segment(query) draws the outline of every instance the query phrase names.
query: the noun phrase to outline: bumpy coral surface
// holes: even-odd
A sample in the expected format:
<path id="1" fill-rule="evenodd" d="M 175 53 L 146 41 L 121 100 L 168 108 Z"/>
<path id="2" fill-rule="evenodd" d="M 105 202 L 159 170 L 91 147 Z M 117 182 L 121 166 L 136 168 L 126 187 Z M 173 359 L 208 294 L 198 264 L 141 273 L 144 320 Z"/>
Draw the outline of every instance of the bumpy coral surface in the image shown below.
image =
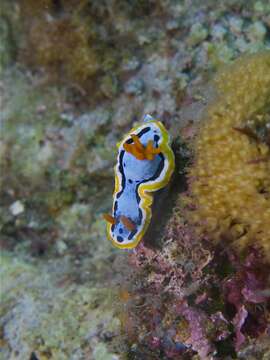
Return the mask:
<path id="1" fill-rule="evenodd" d="M 231 250 L 220 247 L 210 247 L 205 238 L 196 235 L 191 226 L 184 223 L 182 209 L 176 209 L 166 229 L 165 242 L 161 250 L 147 248 L 142 242 L 130 256 L 130 264 L 132 271 L 132 277 L 121 292 L 120 298 L 124 304 L 124 313 L 122 317 L 123 335 L 131 345 L 130 350 L 131 359 L 145 358 L 149 360 L 188 359 L 197 359 L 208 360 L 215 356 L 219 359 L 231 358 L 248 359 L 267 359 L 268 354 L 263 344 L 267 342 L 269 331 L 269 281 L 268 277 L 269 267 L 265 261 L 262 253 L 253 248 L 248 248 L 246 256 L 242 259 Z M 246 357 L 244 351 L 252 352 Z M 250 354 L 256 354 L 255 358 Z"/>
<path id="2" fill-rule="evenodd" d="M 236 62 L 231 66 L 225 68 L 218 73 L 214 81 L 214 86 L 219 98 L 208 106 L 195 145 L 195 164 L 190 170 L 191 192 L 193 199 L 197 206 L 191 215 L 192 220 L 200 224 L 200 231 L 205 231 L 213 238 L 220 241 L 231 241 L 238 247 L 242 247 L 252 242 L 263 247 L 269 258 L 270 242 L 270 169 L 269 129 L 270 87 L 270 51 L 251 56 L 244 57 Z"/>
<path id="3" fill-rule="evenodd" d="M 83 360 L 180 359 L 217 354 L 220 358 L 233 357 L 237 345 L 237 356 L 242 359 L 269 359 L 269 345 L 265 318 L 269 316 L 264 297 L 270 287 L 264 276 L 270 272 L 263 265 L 247 267 L 236 258 L 232 270 L 226 255 L 215 254 L 189 226 L 173 216 L 162 248 L 149 250 L 147 243 L 133 255 L 136 269 L 130 264 L 121 269 L 118 259 L 126 259 L 126 252 L 114 250 L 106 239 L 104 223 L 100 215 L 110 209 L 113 184 L 112 170 L 115 160 L 115 144 L 146 112 L 157 116 L 174 135 L 182 125 L 183 102 L 193 105 L 191 112 L 199 118 L 195 100 L 197 93 L 189 90 L 208 81 L 208 75 L 222 64 L 232 61 L 243 52 L 254 52 L 269 46 L 270 5 L 268 0 L 181 1 L 169 0 L 146 1 L 104 0 L 1 0 L 0 29 L 0 95 L 1 99 L 0 124 L 0 246 L 4 248 L 1 266 L 2 273 L 0 313 L 0 360 Z M 114 297 L 116 272 L 121 283 L 128 270 L 134 275 L 121 295 L 128 311 L 123 318 L 125 333 L 120 335 L 114 308 L 119 302 Z M 162 215 L 153 221 L 159 225 L 151 241 L 162 243 L 160 233 L 171 214 L 161 201 Z M 250 123 L 251 130 L 266 143 L 266 128 L 263 123 L 258 128 Z M 165 197 L 169 210 L 176 199 L 175 188 L 169 198 Z M 179 171 L 184 174 L 182 148 Z"/>

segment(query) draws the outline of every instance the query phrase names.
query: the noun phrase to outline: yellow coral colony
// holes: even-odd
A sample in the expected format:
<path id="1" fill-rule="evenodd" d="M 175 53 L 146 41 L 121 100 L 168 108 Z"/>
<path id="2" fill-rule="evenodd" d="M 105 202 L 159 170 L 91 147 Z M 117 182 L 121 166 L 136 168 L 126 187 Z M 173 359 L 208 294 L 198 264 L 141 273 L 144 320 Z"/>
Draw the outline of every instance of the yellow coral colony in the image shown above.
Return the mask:
<path id="1" fill-rule="evenodd" d="M 217 241 L 232 241 L 233 245 L 242 249 L 250 244 L 256 244 L 264 249 L 269 260 L 270 258 L 270 148 L 266 141 L 249 136 L 248 131 L 241 131 L 241 129 L 264 129 L 268 134 L 269 140 L 270 114 L 270 51 L 242 57 L 233 64 L 219 71 L 213 82 L 218 99 L 209 104 L 203 118 L 195 144 L 195 162 L 189 172 L 191 183 L 191 195 L 198 206 L 195 211 L 190 214 L 192 221 L 198 223 L 200 232 L 205 232 Z"/>

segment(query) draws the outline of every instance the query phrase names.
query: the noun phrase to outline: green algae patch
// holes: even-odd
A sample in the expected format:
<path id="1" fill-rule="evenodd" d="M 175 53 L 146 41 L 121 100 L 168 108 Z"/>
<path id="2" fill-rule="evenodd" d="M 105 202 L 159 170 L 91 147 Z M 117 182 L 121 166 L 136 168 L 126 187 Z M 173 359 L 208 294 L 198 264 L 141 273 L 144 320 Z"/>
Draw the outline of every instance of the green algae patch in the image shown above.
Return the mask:
<path id="1" fill-rule="evenodd" d="M 54 269 L 50 269 L 51 263 L 38 264 L 30 263 L 25 259 L 14 259 L 11 253 L 3 252 L 1 260 L 2 295 L 1 300 L 1 328 L 2 340 L 6 345 L 6 354 L 8 348 L 13 352 L 18 352 L 18 359 L 29 358 L 34 350 L 36 355 L 43 359 L 70 359 L 70 354 L 86 354 L 94 349 L 95 358 L 100 359 L 100 353 L 106 353 L 107 359 L 117 359 L 116 355 L 110 353 L 103 339 L 115 337 L 119 331 L 119 323 L 112 306 L 116 293 L 110 287 L 102 288 L 91 287 L 70 282 L 66 273 L 68 265 L 61 262 L 53 265 Z M 58 268 L 58 275 L 54 272 Z"/>

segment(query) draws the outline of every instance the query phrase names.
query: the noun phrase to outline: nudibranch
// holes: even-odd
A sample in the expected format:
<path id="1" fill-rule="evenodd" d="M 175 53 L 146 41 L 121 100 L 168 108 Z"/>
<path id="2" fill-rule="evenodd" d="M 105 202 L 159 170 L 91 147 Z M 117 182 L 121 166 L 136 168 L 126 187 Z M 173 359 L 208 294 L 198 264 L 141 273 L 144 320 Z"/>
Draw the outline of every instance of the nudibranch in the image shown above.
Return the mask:
<path id="1" fill-rule="evenodd" d="M 107 227 L 108 237 L 117 248 L 134 248 L 142 238 L 148 228 L 152 214 L 151 207 L 153 200 L 153 192 L 162 188 L 168 184 L 175 167 L 174 155 L 170 145 L 169 134 L 161 122 L 153 119 L 150 115 L 145 115 L 144 123 L 131 129 L 121 142 L 117 144 L 118 152 L 117 163 L 115 167 L 115 188 L 113 196 L 113 202 L 112 215 L 104 214 L 104 218 L 108 223 Z"/>

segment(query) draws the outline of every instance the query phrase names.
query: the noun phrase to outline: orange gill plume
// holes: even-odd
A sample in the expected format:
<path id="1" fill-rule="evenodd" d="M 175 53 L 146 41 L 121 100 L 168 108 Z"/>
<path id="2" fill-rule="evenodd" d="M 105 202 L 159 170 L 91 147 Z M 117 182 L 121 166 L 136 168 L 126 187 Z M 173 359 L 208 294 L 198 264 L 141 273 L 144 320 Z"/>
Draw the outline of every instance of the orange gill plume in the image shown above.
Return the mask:
<path id="1" fill-rule="evenodd" d="M 136 157 L 136 159 L 141 160 L 153 160 L 156 154 L 159 154 L 161 151 L 159 147 L 158 148 L 154 148 L 152 140 L 149 140 L 146 146 L 146 147 L 141 143 L 139 138 L 137 135 L 131 134 L 131 137 L 133 141 L 133 144 L 130 144 L 124 143 L 123 146 L 126 151 Z"/>

